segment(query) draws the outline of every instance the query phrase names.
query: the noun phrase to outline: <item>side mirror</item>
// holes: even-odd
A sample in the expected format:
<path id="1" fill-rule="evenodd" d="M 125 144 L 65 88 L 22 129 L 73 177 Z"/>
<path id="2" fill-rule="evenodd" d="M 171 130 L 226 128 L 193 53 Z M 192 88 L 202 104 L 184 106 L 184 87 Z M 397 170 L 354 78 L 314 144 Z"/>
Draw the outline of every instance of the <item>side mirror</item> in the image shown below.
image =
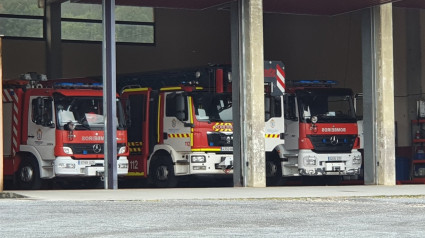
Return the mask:
<path id="1" fill-rule="evenodd" d="M 180 94 L 178 95 L 176 95 L 176 115 L 175 115 L 178 120 L 183 121 L 187 120 L 186 109 L 185 96 Z"/>
<path id="2" fill-rule="evenodd" d="M 271 98 L 267 96 L 265 96 L 264 109 L 265 107 L 265 121 L 268 121 L 271 117 Z"/>

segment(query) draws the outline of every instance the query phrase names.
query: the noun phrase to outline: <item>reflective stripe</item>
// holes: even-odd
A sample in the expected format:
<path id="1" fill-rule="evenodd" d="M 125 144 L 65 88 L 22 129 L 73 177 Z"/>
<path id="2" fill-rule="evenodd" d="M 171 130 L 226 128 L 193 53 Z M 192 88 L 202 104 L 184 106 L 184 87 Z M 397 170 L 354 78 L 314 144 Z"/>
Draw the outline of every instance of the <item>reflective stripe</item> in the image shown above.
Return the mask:
<path id="1" fill-rule="evenodd" d="M 216 131 L 232 132 L 233 131 L 233 127 L 232 123 L 217 123 L 213 126 L 213 130 Z"/>
<path id="2" fill-rule="evenodd" d="M 182 134 L 168 134 L 168 137 L 171 138 L 183 138 L 190 137 L 190 134 L 186 133 Z"/>
<path id="3" fill-rule="evenodd" d="M 125 89 L 124 92 L 136 92 L 143 91 L 147 91 L 150 89 L 148 88 L 127 88 L 129 89 Z"/>
<path id="4" fill-rule="evenodd" d="M 144 172 L 128 172 L 127 176 L 144 176 Z"/>
<path id="5" fill-rule="evenodd" d="M 266 134 L 265 137 L 268 138 L 279 138 L 279 134 Z"/>
<path id="6" fill-rule="evenodd" d="M 193 152 L 203 152 L 212 151 L 216 152 L 217 151 L 221 151 L 221 149 L 219 148 L 203 148 L 199 149 L 192 149 Z"/>

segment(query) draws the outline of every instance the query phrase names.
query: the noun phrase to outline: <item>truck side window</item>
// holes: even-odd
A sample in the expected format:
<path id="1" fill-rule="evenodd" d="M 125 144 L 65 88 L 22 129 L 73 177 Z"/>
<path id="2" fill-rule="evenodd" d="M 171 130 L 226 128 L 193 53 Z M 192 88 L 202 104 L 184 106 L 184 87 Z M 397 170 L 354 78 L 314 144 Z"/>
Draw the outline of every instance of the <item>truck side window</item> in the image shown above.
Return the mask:
<path id="1" fill-rule="evenodd" d="M 32 100 L 32 120 L 35 124 L 44 126 L 49 127 L 53 125 L 53 114 L 52 109 L 53 105 L 52 104 L 53 100 L 50 98 L 43 98 L 39 97 Z"/>
<path id="2" fill-rule="evenodd" d="M 281 98 L 279 97 L 274 97 L 267 95 L 265 95 L 265 121 L 268 121 L 270 118 L 275 117 L 281 117 L 282 114 L 281 109 Z"/>
<path id="3" fill-rule="evenodd" d="M 177 94 L 173 93 L 172 94 L 168 94 L 166 97 L 166 116 L 169 117 L 175 117 L 181 121 L 187 121 L 188 119 L 188 115 L 187 110 L 188 112 L 187 101 L 187 97 L 181 94 Z"/>
<path id="4" fill-rule="evenodd" d="M 285 95 L 284 104 L 285 104 L 284 111 L 284 115 L 285 119 L 293 120 L 297 120 L 296 112 L 295 97 L 290 95 Z"/>

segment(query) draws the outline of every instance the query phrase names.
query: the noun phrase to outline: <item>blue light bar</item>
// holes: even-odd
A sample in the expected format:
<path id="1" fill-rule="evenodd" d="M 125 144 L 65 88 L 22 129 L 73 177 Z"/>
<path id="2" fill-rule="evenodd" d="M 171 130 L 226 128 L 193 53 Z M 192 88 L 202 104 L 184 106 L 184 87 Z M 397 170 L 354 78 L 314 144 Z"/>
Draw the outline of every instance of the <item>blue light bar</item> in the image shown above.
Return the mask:
<path id="1" fill-rule="evenodd" d="M 81 83 L 77 83 L 63 82 L 59 82 L 61 83 L 56 83 L 54 84 L 54 88 L 61 88 L 84 89 L 97 89 L 102 88 L 102 84 L 100 83 L 93 83 L 89 84 Z"/>
<path id="2" fill-rule="evenodd" d="M 292 81 L 294 85 L 308 85 L 323 86 L 327 86 L 336 85 L 337 83 L 337 81 L 331 80 L 302 80 L 298 81 Z"/>

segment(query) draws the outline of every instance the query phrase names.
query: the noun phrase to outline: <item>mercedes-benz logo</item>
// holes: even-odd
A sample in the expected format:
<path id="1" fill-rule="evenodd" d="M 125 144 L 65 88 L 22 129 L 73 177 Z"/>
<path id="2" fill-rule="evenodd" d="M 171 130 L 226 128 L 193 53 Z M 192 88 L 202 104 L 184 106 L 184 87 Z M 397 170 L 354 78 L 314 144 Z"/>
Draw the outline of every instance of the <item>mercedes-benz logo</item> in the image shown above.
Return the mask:
<path id="1" fill-rule="evenodd" d="M 338 138 L 336 136 L 332 136 L 331 138 L 330 136 L 330 143 L 333 145 L 337 145 L 338 143 Z"/>
<path id="2" fill-rule="evenodd" d="M 100 144 L 97 144 L 93 145 L 93 150 L 95 153 L 99 153 L 103 150 L 102 149 Z"/>

